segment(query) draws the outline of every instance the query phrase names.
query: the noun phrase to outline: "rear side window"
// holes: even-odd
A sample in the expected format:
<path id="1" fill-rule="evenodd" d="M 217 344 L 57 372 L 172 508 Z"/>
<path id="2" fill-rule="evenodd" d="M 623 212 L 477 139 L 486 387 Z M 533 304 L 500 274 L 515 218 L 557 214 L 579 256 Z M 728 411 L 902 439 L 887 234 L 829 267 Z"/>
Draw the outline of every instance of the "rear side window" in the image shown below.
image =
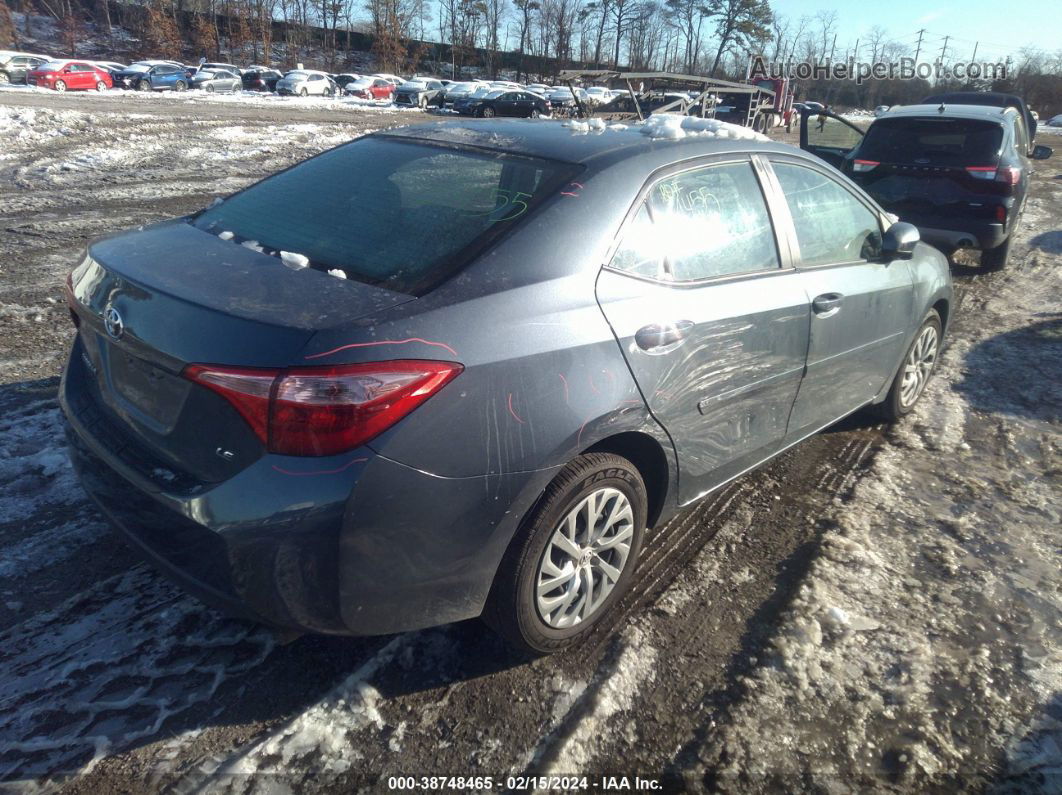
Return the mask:
<path id="1" fill-rule="evenodd" d="M 885 119 L 872 124 L 859 151 L 859 158 L 888 163 L 925 163 L 960 166 L 993 165 L 997 162 L 1003 140 L 1003 130 L 1000 123 L 967 119 L 935 118 L 917 118 L 913 119 Z"/>
<path id="2" fill-rule="evenodd" d="M 234 232 L 237 242 L 254 240 L 268 252 L 284 251 L 305 255 L 318 270 L 341 269 L 348 278 L 416 295 L 427 292 L 530 214 L 536 206 L 576 176 L 578 167 L 547 160 L 370 136 L 329 151 L 258 183 L 194 217 L 193 225 L 213 233 Z"/>
<path id="3" fill-rule="evenodd" d="M 836 181 L 813 169 L 781 162 L 772 162 L 773 167 L 791 212 L 797 236 L 802 265 L 815 266 L 870 259 L 880 250 L 881 242 L 880 222 L 877 216 Z"/>

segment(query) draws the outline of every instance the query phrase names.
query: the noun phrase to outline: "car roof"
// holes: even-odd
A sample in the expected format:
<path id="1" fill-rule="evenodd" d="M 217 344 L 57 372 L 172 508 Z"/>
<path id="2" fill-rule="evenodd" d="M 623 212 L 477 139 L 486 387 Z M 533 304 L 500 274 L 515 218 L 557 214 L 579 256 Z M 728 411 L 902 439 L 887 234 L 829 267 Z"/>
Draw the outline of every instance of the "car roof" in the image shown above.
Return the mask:
<path id="1" fill-rule="evenodd" d="M 48 60 L 56 60 L 51 56 L 38 53 L 33 53 L 20 51 L 0 50 L 0 58 L 10 59 L 16 57 L 25 57 L 42 58 Z"/>
<path id="2" fill-rule="evenodd" d="M 1016 113 L 1015 109 L 980 105 L 945 104 L 942 113 L 940 104 L 923 104 L 894 107 L 879 117 L 877 121 L 901 117 L 924 117 L 928 116 L 937 117 L 975 119 L 990 121 L 1002 121 L 1007 111 Z"/>
<path id="3" fill-rule="evenodd" d="M 513 119 L 439 121 L 377 131 L 371 135 L 432 143 L 488 149 L 585 165 L 600 170 L 621 161 L 641 160 L 646 174 L 671 163 L 687 158 L 734 151 L 749 152 L 753 151 L 778 152 L 817 160 L 794 146 L 765 140 L 688 136 L 673 141 L 642 134 L 639 128 L 627 125 L 599 131 L 588 131 L 577 123 Z"/>

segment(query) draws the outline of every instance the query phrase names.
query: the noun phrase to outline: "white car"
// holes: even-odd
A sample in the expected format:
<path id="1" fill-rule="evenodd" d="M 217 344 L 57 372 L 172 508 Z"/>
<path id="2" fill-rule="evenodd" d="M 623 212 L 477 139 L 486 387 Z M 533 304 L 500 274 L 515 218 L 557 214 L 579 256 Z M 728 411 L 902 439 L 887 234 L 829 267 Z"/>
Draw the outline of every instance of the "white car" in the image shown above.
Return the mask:
<path id="1" fill-rule="evenodd" d="M 588 95 L 590 102 L 597 105 L 606 104 L 615 96 L 615 92 L 605 87 L 597 86 L 591 86 L 586 89 L 586 94 Z"/>
<path id="2" fill-rule="evenodd" d="M 553 89 L 549 86 L 544 84 L 530 84 L 524 88 L 529 91 L 538 95 L 544 96 Z"/>
<path id="3" fill-rule="evenodd" d="M 1046 125 L 1050 127 L 1062 127 L 1062 113 L 1053 117 L 1046 122 Z"/>
<path id="4" fill-rule="evenodd" d="M 327 73 L 314 70 L 294 70 L 286 73 L 276 84 L 277 94 L 284 95 L 311 96 L 309 95 L 330 97 L 335 95 L 337 87 Z"/>

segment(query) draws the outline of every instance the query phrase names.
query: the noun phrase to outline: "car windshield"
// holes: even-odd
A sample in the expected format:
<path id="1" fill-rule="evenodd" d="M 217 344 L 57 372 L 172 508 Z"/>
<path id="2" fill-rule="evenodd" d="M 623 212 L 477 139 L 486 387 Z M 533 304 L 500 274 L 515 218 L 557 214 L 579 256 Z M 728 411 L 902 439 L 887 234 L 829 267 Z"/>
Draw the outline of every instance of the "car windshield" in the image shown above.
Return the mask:
<path id="1" fill-rule="evenodd" d="M 578 166 L 505 153 L 432 146 L 426 143 L 370 136 L 333 149 L 257 184 L 198 214 L 191 222 L 198 228 L 217 234 L 232 232 L 238 241 L 253 240 L 267 249 L 304 254 L 317 269 L 338 269 L 352 279 L 411 294 L 422 294 L 468 263 L 473 256 L 513 227 L 577 173 Z"/>
<path id="2" fill-rule="evenodd" d="M 206 79 L 212 79 L 217 76 L 216 72 L 212 70 L 201 70 L 197 73 L 196 77 Z"/>
<path id="3" fill-rule="evenodd" d="M 994 164 L 998 159 L 1003 132 L 1000 124 L 987 121 L 947 118 L 898 118 L 877 120 L 869 129 L 859 151 L 860 158 L 882 162 L 908 163 L 927 160 L 931 163 L 962 166 Z"/>
<path id="4" fill-rule="evenodd" d="M 66 62 L 51 61 L 43 64 L 37 67 L 37 71 L 60 71 L 65 65 Z"/>
<path id="5" fill-rule="evenodd" d="M 309 75 L 308 73 L 301 71 L 292 71 L 287 73 L 284 77 L 287 79 L 308 79 Z"/>
<path id="6" fill-rule="evenodd" d="M 400 88 L 408 90 L 414 90 L 421 91 L 426 89 L 427 87 L 426 83 L 418 81 L 408 81 L 401 84 Z"/>

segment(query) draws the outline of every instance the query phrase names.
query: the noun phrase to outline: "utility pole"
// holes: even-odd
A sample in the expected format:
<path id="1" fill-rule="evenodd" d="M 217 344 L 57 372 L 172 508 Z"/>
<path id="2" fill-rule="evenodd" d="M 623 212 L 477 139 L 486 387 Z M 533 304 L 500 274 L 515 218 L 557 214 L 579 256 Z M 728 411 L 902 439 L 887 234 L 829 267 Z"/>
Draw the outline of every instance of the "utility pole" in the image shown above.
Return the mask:
<path id="1" fill-rule="evenodd" d="M 975 42 L 975 46 L 973 52 L 973 54 L 971 58 L 971 62 L 975 62 L 977 53 L 979 42 Z"/>
<path id="2" fill-rule="evenodd" d="M 947 48 L 950 35 L 946 35 L 944 38 L 944 41 L 939 58 L 938 59 L 938 64 L 943 65 L 946 55 Z"/>
<path id="3" fill-rule="evenodd" d="M 914 60 L 916 65 L 917 65 L 922 45 L 923 36 L 925 32 L 924 28 L 918 31 L 918 40 Z"/>

